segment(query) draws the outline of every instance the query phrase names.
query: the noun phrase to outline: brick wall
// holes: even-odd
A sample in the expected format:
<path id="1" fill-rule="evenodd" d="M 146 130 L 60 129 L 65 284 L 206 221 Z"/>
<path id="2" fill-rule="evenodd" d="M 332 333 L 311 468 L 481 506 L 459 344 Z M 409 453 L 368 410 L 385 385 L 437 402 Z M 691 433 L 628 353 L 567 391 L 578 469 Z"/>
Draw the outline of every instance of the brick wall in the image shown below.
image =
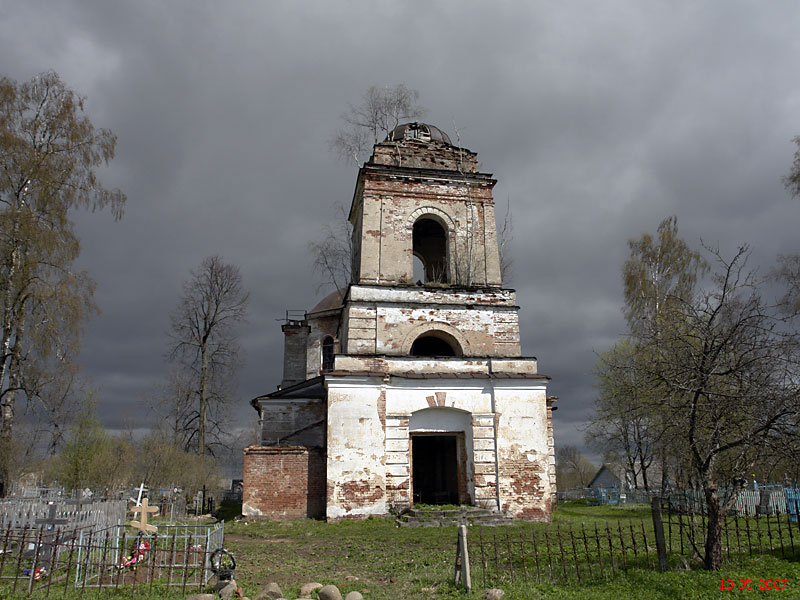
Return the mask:
<path id="1" fill-rule="evenodd" d="M 250 446 L 244 450 L 244 467 L 243 514 L 248 517 L 281 518 L 323 518 L 325 513 L 326 475 L 325 456 L 321 450 L 299 446 L 279 447 Z"/>

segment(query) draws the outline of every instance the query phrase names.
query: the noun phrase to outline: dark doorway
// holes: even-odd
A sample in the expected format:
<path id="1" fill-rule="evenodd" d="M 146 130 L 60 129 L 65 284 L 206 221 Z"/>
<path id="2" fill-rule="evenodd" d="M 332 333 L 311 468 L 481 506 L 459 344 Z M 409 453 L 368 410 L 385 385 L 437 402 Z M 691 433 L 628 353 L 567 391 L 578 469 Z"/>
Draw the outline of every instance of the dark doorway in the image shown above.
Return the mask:
<path id="1" fill-rule="evenodd" d="M 412 479 L 414 502 L 426 504 L 459 504 L 458 438 L 455 434 L 447 435 L 418 435 L 411 435 L 412 445 Z"/>

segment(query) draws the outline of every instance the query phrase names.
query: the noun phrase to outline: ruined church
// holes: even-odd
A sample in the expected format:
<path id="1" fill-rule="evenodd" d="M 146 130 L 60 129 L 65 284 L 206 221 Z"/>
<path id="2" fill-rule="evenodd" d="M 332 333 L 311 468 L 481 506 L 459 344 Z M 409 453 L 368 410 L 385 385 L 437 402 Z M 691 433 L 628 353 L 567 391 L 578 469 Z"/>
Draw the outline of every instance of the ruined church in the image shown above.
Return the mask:
<path id="1" fill-rule="evenodd" d="M 420 122 L 397 126 L 359 170 L 349 215 L 353 233 L 352 284 L 340 293 L 334 292 L 309 311 L 288 315 L 282 326 L 284 338 L 283 378 L 277 390 L 251 400 L 260 422 L 261 442 L 244 450 L 243 515 L 269 517 L 362 518 L 421 503 L 470 505 L 498 511 L 515 518 L 549 521 L 556 492 L 552 420 L 553 398 L 546 396 L 547 377 L 538 373 L 536 358 L 521 355 L 516 291 L 503 287 L 492 193 L 496 180 L 479 170 L 477 154 L 456 146 L 440 129 Z"/>

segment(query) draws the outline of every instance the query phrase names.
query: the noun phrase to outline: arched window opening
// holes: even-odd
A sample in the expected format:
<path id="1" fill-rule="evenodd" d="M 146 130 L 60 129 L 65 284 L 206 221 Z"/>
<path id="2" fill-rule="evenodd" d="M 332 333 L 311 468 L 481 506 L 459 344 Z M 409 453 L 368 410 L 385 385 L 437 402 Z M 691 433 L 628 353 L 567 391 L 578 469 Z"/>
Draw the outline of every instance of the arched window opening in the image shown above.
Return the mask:
<path id="1" fill-rule="evenodd" d="M 447 264 L 447 234 L 443 226 L 433 219 L 423 217 L 415 222 L 413 228 L 413 253 L 422 263 L 424 270 L 424 278 L 423 283 L 448 283 Z"/>
<path id="2" fill-rule="evenodd" d="M 460 349 L 457 349 L 457 345 L 454 340 L 452 342 L 440 335 L 423 334 L 413 342 L 410 352 L 410 356 L 431 357 L 454 357 L 460 355 Z"/>
<path id="3" fill-rule="evenodd" d="M 328 335 L 322 342 L 322 370 L 332 370 L 334 367 L 334 338 Z"/>

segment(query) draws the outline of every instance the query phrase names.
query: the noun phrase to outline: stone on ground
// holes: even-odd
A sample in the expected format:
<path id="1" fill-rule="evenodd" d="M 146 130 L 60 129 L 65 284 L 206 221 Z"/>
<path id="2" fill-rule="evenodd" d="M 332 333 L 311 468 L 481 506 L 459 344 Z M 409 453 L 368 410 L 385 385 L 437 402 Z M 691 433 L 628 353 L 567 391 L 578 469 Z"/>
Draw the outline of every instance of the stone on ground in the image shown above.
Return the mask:
<path id="1" fill-rule="evenodd" d="M 217 588 L 217 592 L 221 600 L 232 600 L 235 594 L 237 589 L 237 585 L 235 581 L 232 580 L 228 582 L 220 582 L 220 584 L 225 583 L 227 584 L 222 587 Z"/>
<path id="2" fill-rule="evenodd" d="M 283 594 L 279 585 L 274 582 L 269 582 L 259 593 L 254 600 L 277 600 L 283 597 Z"/>
<path id="3" fill-rule="evenodd" d="M 343 600 L 340 592 L 336 586 L 332 585 L 327 585 L 319 589 L 317 593 L 319 600 Z"/>
<path id="4" fill-rule="evenodd" d="M 499 600 L 504 597 L 504 590 L 497 588 L 492 588 L 487 590 L 483 597 L 487 600 Z"/>
<path id="5" fill-rule="evenodd" d="M 186 600 L 215 600 L 214 594 L 201 593 L 196 594 L 192 594 L 186 597 Z"/>
<path id="6" fill-rule="evenodd" d="M 314 582 L 310 582 L 303 585 L 300 589 L 300 598 L 312 598 L 311 594 L 315 591 L 323 587 L 321 583 Z"/>
<path id="7" fill-rule="evenodd" d="M 345 600 L 363 600 L 363 597 L 361 593 L 357 591 L 352 591 L 345 596 Z"/>

